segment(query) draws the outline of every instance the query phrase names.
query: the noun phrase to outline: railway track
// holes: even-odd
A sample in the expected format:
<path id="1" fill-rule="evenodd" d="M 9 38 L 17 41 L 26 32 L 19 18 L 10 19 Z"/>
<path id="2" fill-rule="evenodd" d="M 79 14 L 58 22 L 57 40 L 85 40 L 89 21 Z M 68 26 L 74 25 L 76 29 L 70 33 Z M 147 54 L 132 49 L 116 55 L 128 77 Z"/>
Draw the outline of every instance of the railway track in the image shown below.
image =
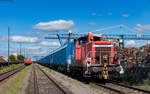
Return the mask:
<path id="1" fill-rule="evenodd" d="M 0 76 L 0 82 L 1 82 L 6 79 L 20 71 L 25 68 L 24 64 L 23 66 L 21 66 L 12 70 L 11 70 L 7 72 L 1 73 Z"/>
<path id="2" fill-rule="evenodd" d="M 33 66 L 33 70 L 34 80 L 34 94 L 39 94 L 39 89 L 37 81 L 37 77 L 35 69 L 35 66 Z"/>
<path id="3" fill-rule="evenodd" d="M 70 92 L 65 89 L 49 75 L 37 65 L 34 64 L 33 70 L 34 78 L 33 76 L 34 80 L 34 94 L 72 94 Z"/>
<path id="4" fill-rule="evenodd" d="M 115 93 L 120 94 L 150 94 L 150 91 L 148 90 L 143 89 L 134 87 L 119 83 L 112 81 L 108 81 L 104 84 L 96 83 L 95 84 L 108 90 L 110 91 L 106 91 L 110 93 L 108 94 L 117 94 Z"/>
<path id="5" fill-rule="evenodd" d="M 119 83 L 115 81 L 111 82 L 111 83 L 121 86 L 135 90 L 137 90 L 137 91 L 150 94 L 150 90 L 147 90 L 135 87 L 123 84 Z"/>

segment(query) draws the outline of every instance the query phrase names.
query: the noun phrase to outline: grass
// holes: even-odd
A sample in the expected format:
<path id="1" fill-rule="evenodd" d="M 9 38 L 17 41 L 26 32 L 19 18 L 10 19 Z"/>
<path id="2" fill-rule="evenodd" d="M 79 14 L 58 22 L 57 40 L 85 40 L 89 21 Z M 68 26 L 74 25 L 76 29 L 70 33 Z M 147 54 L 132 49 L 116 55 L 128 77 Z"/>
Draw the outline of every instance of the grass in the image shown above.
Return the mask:
<path id="1" fill-rule="evenodd" d="M 23 85 L 24 79 L 27 73 L 27 72 L 31 67 L 31 65 L 27 67 L 17 74 L 15 78 L 10 81 L 3 89 L 3 93 L 6 94 L 18 94 L 20 91 Z"/>
<path id="2" fill-rule="evenodd" d="M 89 84 L 90 88 L 96 91 L 97 93 L 100 89 L 101 90 L 101 94 L 103 94 L 104 90 L 105 89 L 101 88 L 95 84 L 91 82 Z"/>
<path id="3" fill-rule="evenodd" d="M 47 67 L 43 66 L 39 65 L 48 71 L 49 72 L 53 73 L 55 76 L 56 73 L 54 72 L 58 72 L 54 70 L 49 68 L 50 67 Z"/>
<path id="4" fill-rule="evenodd" d="M 140 82 L 136 82 L 132 80 L 128 81 L 123 81 L 123 83 L 128 85 L 135 86 L 146 89 L 150 89 L 150 85 L 148 85 L 148 80 L 143 80 L 145 79 L 141 80 Z"/>
<path id="5" fill-rule="evenodd" d="M 148 89 L 150 89 L 150 85 L 148 85 L 148 80 L 143 80 L 143 83 L 137 85 L 141 88 Z"/>
<path id="6" fill-rule="evenodd" d="M 68 83 L 72 83 L 75 82 L 71 79 L 66 79 L 70 82 Z"/>
<path id="7" fill-rule="evenodd" d="M 90 85 L 90 88 L 94 89 L 98 89 L 99 88 L 96 84 L 92 83 L 88 84 Z"/>
<path id="8" fill-rule="evenodd" d="M 1 66 L 0 69 L 0 73 L 3 73 L 11 70 L 23 65 L 23 63 L 21 64 L 14 64 L 7 66 L 3 67 L 5 66 Z"/>
<path id="9" fill-rule="evenodd" d="M 138 86 L 145 89 L 150 89 L 150 86 L 148 85 L 144 85 L 142 86 Z"/>
<path id="10" fill-rule="evenodd" d="M 50 72 L 54 72 L 55 71 L 47 67 L 39 65 L 40 66 L 44 68 Z"/>
<path id="11" fill-rule="evenodd" d="M 65 76 L 61 76 L 62 79 L 65 80 L 67 80 L 63 77 Z"/>

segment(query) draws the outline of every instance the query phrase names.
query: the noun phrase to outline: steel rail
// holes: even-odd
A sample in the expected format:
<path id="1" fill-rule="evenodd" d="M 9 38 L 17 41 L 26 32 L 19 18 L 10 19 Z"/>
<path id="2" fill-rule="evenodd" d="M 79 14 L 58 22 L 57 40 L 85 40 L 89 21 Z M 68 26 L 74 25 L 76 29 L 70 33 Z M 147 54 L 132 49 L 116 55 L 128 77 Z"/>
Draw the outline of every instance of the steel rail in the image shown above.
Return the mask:
<path id="1" fill-rule="evenodd" d="M 34 81 L 34 94 L 39 94 L 39 89 L 38 85 L 36 72 L 35 69 L 35 65 L 33 65 L 33 69 Z"/>
<path id="2" fill-rule="evenodd" d="M 117 93 L 121 94 L 125 94 L 125 92 L 112 88 L 108 86 L 96 83 L 95 84 L 99 86 L 110 90 Z"/>
<path id="3" fill-rule="evenodd" d="M 121 86 L 127 88 L 135 90 L 140 92 L 149 93 L 150 94 L 150 90 L 148 90 L 144 89 L 131 86 L 119 83 L 115 81 L 107 81 L 113 84 Z"/>
<path id="4" fill-rule="evenodd" d="M 69 92 L 63 88 L 60 84 L 51 77 L 43 70 L 38 66 L 37 66 L 40 70 L 43 74 L 44 72 L 44 74 L 56 87 L 64 94 L 70 94 L 70 92 Z"/>
<path id="5" fill-rule="evenodd" d="M 18 67 L 14 69 L 0 74 L 0 82 L 6 79 L 20 71 L 24 69 L 25 68 L 24 64 L 23 66 Z"/>
<path id="6" fill-rule="evenodd" d="M 146 94 L 150 94 L 150 90 L 147 90 L 135 87 L 126 85 L 124 84 L 119 83 L 115 81 L 105 81 L 112 84 L 117 85 L 121 87 L 129 89 L 135 91 L 141 92 L 145 94 L 146 92 Z M 104 85 L 99 83 L 93 83 L 96 84 L 98 86 L 105 88 L 111 91 L 115 92 L 119 94 L 126 94 L 126 92 L 118 89 L 116 89 L 111 86 Z"/>

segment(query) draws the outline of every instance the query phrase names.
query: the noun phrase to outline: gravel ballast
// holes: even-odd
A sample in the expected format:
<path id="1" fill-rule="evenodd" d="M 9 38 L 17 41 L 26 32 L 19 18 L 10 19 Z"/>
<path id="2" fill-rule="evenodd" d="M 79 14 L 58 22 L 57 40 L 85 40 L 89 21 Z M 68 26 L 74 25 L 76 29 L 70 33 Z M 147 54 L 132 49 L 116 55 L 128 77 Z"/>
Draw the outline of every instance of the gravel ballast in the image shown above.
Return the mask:
<path id="1" fill-rule="evenodd" d="M 68 76 L 53 70 L 46 67 L 40 66 L 41 68 L 45 70 L 48 74 L 49 75 L 50 75 L 54 78 L 65 87 L 71 91 L 72 93 L 77 94 L 108 94 L 104 92 L 103 93 L 102 89 L 98 88 L 95 88 L 91 86 L 88 84 L 83 83 L 75 79 L 73 79 L 69 77 Z"/>

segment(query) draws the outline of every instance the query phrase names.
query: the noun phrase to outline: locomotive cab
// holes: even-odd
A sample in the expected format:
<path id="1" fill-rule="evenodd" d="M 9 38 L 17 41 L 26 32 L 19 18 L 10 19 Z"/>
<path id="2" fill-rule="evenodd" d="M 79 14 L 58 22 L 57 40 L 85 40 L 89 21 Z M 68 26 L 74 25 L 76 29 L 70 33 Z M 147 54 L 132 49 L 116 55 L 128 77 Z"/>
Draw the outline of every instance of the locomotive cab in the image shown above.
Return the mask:
<path id="1" fill-rule="evenodd" d="M 119 64 L 119 60 L 114 59 L 114 43 L 112 41 L 104 40 L 101 35 L 93 36 L 93 35 L 90 31 L 87 36 L 83 37 L 78 38 L 80 39 L 74 40 L 75 43 L 74 48 L 74 64 L 81 67 L 83 71 L 84 75 L 102 75 L 102 77 L 107 78 L 108 77 L 108 73 L 112 73 L 114 70 L 116 71 L 115 67 L 121 66 Z M 114 64 L 114 60 L 116 60 L 115 62 Z M 107 74 L 107 77 L 106 76 Z"/>
<path id="2" fill-rule="evenodd" d="M 90 33 L 89 32 L 88 36 L 82 37 L 77 40 L 74 40 L 74 54 L 75 52 L 74 56 L 75 55 L 74 59 L 77 64 L 79 63 L 83 64 L 87 64 L 88 63 L 86 59 L 91 60 L 91 62 L 89 63 L 94 64 L 99 64 L 103 65 L 104 62 L 107 62 L 109 64 L 113 64 L 113 52 L 114 54 L 113 50 L 114 50 L 113 42 L 105 40 L 103 40 L 101 36 L 94 36 Z"/>

